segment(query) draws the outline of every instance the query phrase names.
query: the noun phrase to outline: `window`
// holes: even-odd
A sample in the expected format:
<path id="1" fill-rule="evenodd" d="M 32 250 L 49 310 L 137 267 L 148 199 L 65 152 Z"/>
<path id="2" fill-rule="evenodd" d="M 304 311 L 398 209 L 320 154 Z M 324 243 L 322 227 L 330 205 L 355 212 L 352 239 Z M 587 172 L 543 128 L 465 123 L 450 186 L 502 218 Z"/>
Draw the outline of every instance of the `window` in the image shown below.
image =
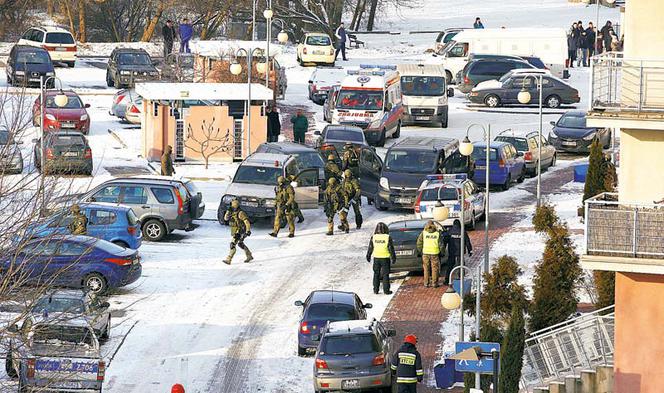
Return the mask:
<path id="1" fill-rule="evenodd" d="M 331 41 L 329 37 L 327 36 L 308 36 L 306 40 L 306 45 L 319 46 L 329 46 L 331 45 Z"/>
<path id="2" fill-rule="evenodd" d="M 56 95 L 54 94 L 46 97 L 46 108 L 67 109 L 78 109 L 83 108 L 83 104 L 78 96 L 67 95 L 67 103 L 62 107 L 57 106 L 55 103 L 55 99 Z"/>
<path id="3" fill-rule="evenodd" d="M 128 53 L 120 53 L 118 56 L 118 63 L 122 65 L 152 65 L 151 59 L 147 53 L 135 52 L 130 52 Z"/>
<path id="4" fill-rule="evenodd" d="M 90 212 L 90 225 L 110 225 L 116 222 L 117 217 L 114 212 L 104 210 L 92 209 Z"/>
<path id="5" fill-rule="evenodd" d="M 166 188 L 162 188 L 152 187 L 151 190 L 158 202 L 164 204 L 171 204 L 175 203 L 174 197 L 173 194 L 170 189 Z"/>
<path id="6" fill-rule="evenodd" d="M 396 172 L 409 173 L 431 173 L 434 171 L 437 164 L 438 155 L 435 151 L 413 150 L 409 151 L 401 150 L 392 150 L 388 152 L 385 162 L 386 169 Z"/>
<path id="7" fill-rule="evenodd" d="M 475 146 L 473 150 L 472 156 L 475 161 L 480 162 L 478 161 L 485 162 L 486 154 L 486 148 L 483 146 Z M 494 148 L 490 148 L 489 155 L 489 157 L 490 161 L 494 161 L 498 159 L 498 151 Z"/>
<path id="8" fill-rule="evenodd" d="M 24 64 L 48 64 L 51 62 L 48 53 L 42 49 L 32 48 L 34 49 L 19 50 L 17 54 L 16 62 Z"/>
<path id="9" fill-rule="evenodd" d="M 358 316 L 355 309 L 352 305 L 336 303 L 317 303 L 309 306 L 306 313 L 306 319 L 312 320 L 335 321 L 355 320 Z"/>
<path id="10" fill-rule="evenodd" d="M 124 191 L 122 201 L 123 203 L 132 204 L 143 204 L 147 203 L 147 194 L 145 189 L 141 186 L 123 186 Z"/>
<path id="11" fill-rule="evenodd" d="M 67 32 L 53 32 L 46 35 L 46 42 L 52 44 L 66 44 L 70 45 L 75 43 L 75 42 L 71 34 Z"/>
<path id="12" fill-rule="evenodd" d="M 56 312 L 57 313 L 69 313 L 80 314 L 86 311 L 84 302 L 80 298 L 60 297 L 49 296 L 43 297 L 37 301 L 34 307 L 34 310 L 39 313 L 46 311 L 50 313 Z"/>
<path id="13" fill-rule="evenodd" d="M 58 252 L 59 255 L 70 256 L 80 256 L 86 253 L 86 251 L 91 247 L 87 245 L 66 241 L 61 243 Z"/>
<path id="14" fill-rule="evenodd" d="M 403 76 L 401 79 L 401 89 L 405 95 L 418 96 L 441 96 L 445 94 L 445 81 L 444 77 L 436 76 Z"/>
<path id="15" fill-rule="evenodd" d="M 529 149 L 523 149 L 523 151 L 529 150 L 533 150 L 538 148 L 537 139 L 535 138 L 528 138 L 528 145 Z M 522 149 L 517 149 L 520 150 Z"/>
<path id="16" fill-rule="evenodd" d="M 305 187 L 318 186 L 318 170 L 310 170 L 307 171 L 300 174 L 297 179 L 298 186 Z"/>
<path id="17" fill-rule="evenodd" d="M 31 29 L 29 29 L 23 34 L 21 38 L 26 40 L 30 40 L 31 39 L 31 35 L 33 30 Z"/>
<path id="18" fill-rule="evenodd" d="M 120 190 L 120 186 L 110 185 L 112 186 L 107 186 L 103 188 L 92 196 L 91 201 L 101 202 L 118 203 L 119 201 Z"/>
<path id="19" fill-rule="evenodd" d="M 276 185 L 278 176 L 282 175 L 282 169 L 278 167 L 265 167 L 245 165 L 240 165 L 236 172 L 233 182 L 236 183 L 255 184 L 268 185 Z"/>
<path id="20" fill-rule="evenodd" d="M 363 90 L 344 89 L 339 92 L 337 99 L 336 106 L 338 108 L 360 110 L 382 110 L 383 106 L 383 97 L 383 91 Z"/>
<path id="21" fill-rule="evenodd" d="M 29 244 L 20 249 L 19 251 L 27 255 L 54 255 L 57 249 L 58 243 L 54 241 L 42 240 L 43 241 L 38 241 Z"/>
<path id="22" fill-rule="evenodd" d="M 441 201 L 455 200 L 459 199 L 458 193 L 458 189 L 455 187 L 440 187 L 434 188 L 424 189 L 421 194 L 421 201 L 426 202 L 442 200 Z"/>
<path id="23" fill-rule="evenodd" d="M 450 49 L 448 53 L 448 57 L 465 57 L 467 53 L 468 49 L 468 44 L 466 43 L 457 43 L 455 46 Z"/>
<path id="24" fill-rule="evenodd" d="M 364 144 L 364 135 L 362 130 L 357 128 L 350 128 L 350 129 L 342 127 L 338 128 L 334 127 L 330 127 L 327 131 L 326 139 L 342 141 L 346 141 L 353 142 L 360 144 Z"/>
<path id="25" fill-rule="evenodd" d="M 32 41 L 35 41 L 40 43 L 43 42 L 44 36 L 44 32 L 43 32 L 39 30 L 34 30 L 33 33 L 32 37 Z"/>
<path id="26" fill-rule="evenodd" d="M 324 352 L 330 355 L 340 355 L 366 353 L 380 352 L 381 348 L 373 334 L 362 334 L 358 335 L 329 336 L 323 345 L 321 345 L 321 352 Z"/>

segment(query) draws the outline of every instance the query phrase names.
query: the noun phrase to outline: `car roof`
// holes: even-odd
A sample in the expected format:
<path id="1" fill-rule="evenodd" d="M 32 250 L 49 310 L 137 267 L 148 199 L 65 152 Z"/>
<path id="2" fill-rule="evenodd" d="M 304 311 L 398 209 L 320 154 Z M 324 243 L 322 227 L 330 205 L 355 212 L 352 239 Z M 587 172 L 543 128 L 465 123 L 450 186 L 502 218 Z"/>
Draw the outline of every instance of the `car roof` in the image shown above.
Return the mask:
<path id="1" fill-rule="evenodd" d="M 31 29 L 35 29 L 42 30 L 48 33 L 53 32 L 60 32 L 67 33 L 71 34 L 71 32 L 64 28 L 57 26 L 40 26 L 38 27 L 31 27 Z"/>
<path id="2" fill-rule="evenodd" d="M 244 160 L 241 164 L 242 165 L 248 164 L 253 166 L 274 167 L 280 168 L 284 166 L 291 156 L 286 154 L 266 153 L 253 153 Z"/>
<path id="3" fill-rule="evenodd" d="M 586 117 L 586 113 L 587 112 L 583 111 L 571 110 L 573 111 L 568 111 L 563 114 L 562 116 L 567 116 L 582 117 Z"/>
<path id="4" fill-rule="evenodd" d="M 74 91 L 72 89 L 68 89 L 58 90 L 50 89 L 52 90 L 45 90 L 45 95 L 50 96 L 54 96 L 60 94 L 64 94 L 68 96 L 74 96 L 78 97 L 78 94 Z M 36 98 L 39 99 L 39 97 Z"/>
<path id="5" fill-rule="evenodd" d="M 175 179 L 166 178 L 162 179 L 158 178 L 153 178 L 145 177 L 147 178 L 135 177 L 121 177 L 117 178 L 111 179 L 101 184 L 100 186 L 107 184 L 114 183 L 126 183 L 139 184 L 150 183 L 164 185 L 164 184 L 171 185 L 175 184 L 182 183 L 182 181 Z"/>
<path id="6" fill-rule="evenodd" d="M 308 153 L 313 152 L 317 152 L 317 150 L 305 145 L 288 141 L 281 142 L 266 142 L 261 145 L 276 149 L 278 149 L 286 154 L 299 153 L 306 152 Z"/>
<path id="7" fill-rule="evenodd" d="M 158 175 L 154 174 L 150 174 L 148 175 L 135 175 L 130 177 L 133 178 L 138 179 L 153 180 L 157 180 L 172 181 L 186 183 L 192 181 L 188 178 L 175 175 L 173 176 Z"/>
<path id="8" fill-rule="evenodd" d="M 363 133 L 363 131 L 360 127 L 347 125 L 335 124 L 331 124 L 333 125 L 326 125 L 324 129 L 325 130 L 337 130 L 337 131 L 341 130 L 357 132 L 359 133 Z"/>
<path id="9" fill-rule="evenodd" d="M 146 53 L 147 55 L 147 51 L 146 50 L 142 48 L 122 47 L 117 47 L 112 51 L 117 52 L 129 52 L 142 53 Z"/>
<path id="10" fill-rule="evenodd" d="M 545 69 L 531 68 L 525 68 L 523 69 L 515 69 L 508 71 L 513 74 L 511 75 L 530 74 L 534 74 L 551 75 L 550 71 Z"/>
<path id="11" fill-rule="evenodd" d="M 91 329 L 89 321 L 83 316 L 68 316 L 67 318 L 63 318 L 59 317 L 55 319 L 36 314 L 32 314 L 32 318 L 34 318 L 35 324 L 49 325 L 54 326 L 61 326 L 70 327 L 87 328 Z"/>
<path id="12" fill-rule="evenodd" d="M 392 145 L 388 150 L 397 149 L 397 148 L 402 149 L 438 150 L 442 150 L 458 146 L 459 143 L 457 139 L 448 138 L 420 137 L 407 137 Z"/>
<path id="13" fill-rule="evenodd" d="M 328 37 L 330 36 L 326 33 L 322 32 L 308 32 L 304 34 L 307 36 L 324 36 Z"/>
<path id="14" fill-rule="evenodd" d="M 368 333 L 372 332 L 373 327 L 376 322 L 375 318 L 374 320 L 351 320 L 331 322 L 327 325 L 326 335 L 342 335 L 352 333 Z"/>
<path id="15" fill-rule="evenodd" d="M 404 220 L 400 221 L 396 221 L 389 224 L 388 227 L 390 230 L 409 229 L 407 228 L 419 229 L 423 229 L 429 220 Z"/>
<path id="16" fill-rule="evenodd" d="M 80 299 L 81 298 L 85 298 L 88 294 L 82 290 L 66 289 L 59 289 L 46 293 L 41 298 L 47 297 L 70 298 Z"/>
<path id="17" fill-rule="evenodd" d="M 503 141 L 491 141 L 489 145 L 490 148 L 499 148 L 507 145 L 511 145 L 511 143 Z M 486 142 L 482 141 L 477 141 L 479 142 L 474 142 L 473 145 L 479 147 L 484 147 L 486 146 Z"/>
<path id="18" fill-rule="evenodd" d="M 356 294 L 352 292 L 348 292 L 329 290 L 319 290 L 313 291 L 310 295 L 310 304 L 317 303 L 337 303 L 355 305 L 355 298 Z"/>
<path id="19" fill-rule="evenodd" d="M 60 136 L 68 136 L 66 135 L 75 136 L 80 136 L 84 137 L 83 133 L 79 131 L 69 130 L 64 130 L 60 129 L 60 130 L 49 131 L 47 135 Z"/>

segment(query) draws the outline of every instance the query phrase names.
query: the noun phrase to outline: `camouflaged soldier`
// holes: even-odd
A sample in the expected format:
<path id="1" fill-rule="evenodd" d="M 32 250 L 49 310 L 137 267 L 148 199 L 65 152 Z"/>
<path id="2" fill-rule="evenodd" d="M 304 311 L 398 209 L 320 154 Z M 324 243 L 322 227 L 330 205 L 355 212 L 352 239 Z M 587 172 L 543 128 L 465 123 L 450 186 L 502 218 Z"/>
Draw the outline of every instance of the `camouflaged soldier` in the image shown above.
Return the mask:
<path id="1" fill-rule="evenodd" d="M 324 168 L 325 178 L 328 183 L 331 178 L 335 178 L 339 183 L 342 177 L 342 173 L 335 161 L 335 156 L 329 153 L 327 162 Z"/>
<path id="2" fill-rule="evenodd" d="M 79 205 L 75 204 L 71 206 L 70 210 L 73 216 L 73 220 L 68 226 L 69 231 L 73 235 L 87 235 L 87 228 L 88 220 L 86 216 L 82 213 L 81 213 Z"/>
<path id="3" fill-rule="evenodd" d="M 347 218 L 347 210 L 344 209 L 344 194 L 340 184 L 339 184 L 335 178 L 330 178 L 324 194 L 325 198 L 324 208 L 328 223 L 328 230 L 326 235 L 333 235 L 334 223 L 334 217 L 338 212 L 341 223 L 340 228 L 348 234 L 349 228 Z"/>
<path id="4" fill-rule="evenodd" d="M 352 171 L 349 169 L 344 170 L 344 179 L 341 186 L 344 193 L 345 201 L 344 205 L 348 211 L 352 205 L 354 213 L 356 226 L 359 230 L 363 222 L 360 206 L 361 206 L 361 190 L 359 182 L 353 175 Z"/>
<path id="5" fill-rule="evenodd" d="M 289 233 L 288 237 L 294 237 L 295 231 L 293 206 L 295 202 L 295 193 L 293 187 L 286 180 L 283 176 L 279 176 L 277 180 L 278 184 L 276 192 L 275 208 L 276 212 L 273 228 L 273 231 L 269 235 L 276 238 L 280 229 L 282 220 L 285 218 L 288 224 L 289 229 Z"/>
<path id="6" fill-rule="evenodd" d="M 236 246 L 244 250 L 246 256 L 245 263 L 250 262 L 253 258 L 252 254 L 248 248 L 244 243 L 244 240 L 251 235 L 251 224 L 245 212 L 241 210 L 238 199 L 234 199 L 225 214 L 223 219 L 229 223 L 231 231 L 231 241 L 229 254 L 223 262 L 230 265 L 233 258 L 236 252 Z"/>
<path id="7" fill-rule="evenodd" d="M 346 142 L 343 149 L 342 162 L 342 166 L 343 170 L 351 170 L 354 177 L 357 178 L 359 177 L 359 156 L 352 143 L 350 142 Z"/>
<path id="8" fill-rule="evenodd" d="M 294 216 L 298 218 L 297 223 L 301 223 L 304 221 L 304 217 L 299 207 L 299 205 L 294 199 L 293 202 L 293 212 Z M 291 175 L 290 174 L 289 179 L 291 182 L 295 181 L 296 177 L 295 175 Z"/>

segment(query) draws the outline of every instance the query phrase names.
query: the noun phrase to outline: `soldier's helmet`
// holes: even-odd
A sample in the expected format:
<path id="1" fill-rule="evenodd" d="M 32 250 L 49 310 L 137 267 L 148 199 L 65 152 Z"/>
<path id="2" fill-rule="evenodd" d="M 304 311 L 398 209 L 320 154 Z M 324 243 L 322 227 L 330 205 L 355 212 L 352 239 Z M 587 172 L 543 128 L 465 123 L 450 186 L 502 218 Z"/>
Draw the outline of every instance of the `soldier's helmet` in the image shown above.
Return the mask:
<path id="1" fill-rule="evenodd" d="M 335 156 L 333 154 L 329 154 L 327 159 L 329 160 L 327 161 L 333 161 L 335 160 Z"/>
<path id="2" fill-rule="evenodd" d="M 279 185 L 283 185 L 285 181 L 285 178 L 283 176 L 279 176 L 277 179 L 277 181 Z"/>
<path id="3" fill-rule="evenodd" d="M 352 148 L 353 145 L 352 142 L 348 141 L 346 143 L 345 141 L 345 146 L 343 147 L 348 148 Z"/>
<path id="4" fill-rule="evenodd" d="M 336 178 L 333 177 L 329 179 L 328 182 L 329 185 L 332 186 L 336 185 L 337 181 Z"/>
<path id="5" fill-rule="evenodd" d="M 80 206 L 77 204 L 73 204 L 75 205 L 72 205 L 70 209 L 72 213 L 80 213 Z"/>
<path id="6" fill-rule="evenodd" d="M 234 210 L 235 209 L 239 208 L 240 204 L 238 199 L 233 199 L 231 202 L 231 206 Z"/>
<path id="7" fill-rule="evenodd" d="M 346 169 L 344 172 L 344 177 L 348 179 L 352 178 L 352 171 L 350 169 Z"/>

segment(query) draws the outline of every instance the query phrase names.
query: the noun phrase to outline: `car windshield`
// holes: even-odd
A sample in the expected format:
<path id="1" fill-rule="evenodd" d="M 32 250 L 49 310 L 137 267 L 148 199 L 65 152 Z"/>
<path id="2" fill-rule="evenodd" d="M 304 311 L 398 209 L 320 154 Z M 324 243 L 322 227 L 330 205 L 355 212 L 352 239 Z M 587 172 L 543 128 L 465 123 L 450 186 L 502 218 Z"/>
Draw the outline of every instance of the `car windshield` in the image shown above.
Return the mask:
<path id="1" fill-rule="evenodd" d="M 460 32 L 451 32 L 446 35 L 445 35 L 443 39 L 443 43 L 448 43 L 453 40 L 453 38 Z"/>
<path id="2" fill-rule="evenodd" d="M 437 158 L 437 153 L 432 151 L 414 151 L 392 150 L 388 152 L 386 157 L 385 166 L 387 170 L 395 172 L 418 173 L 433 173 Z"/>
<path id="3" fill-rule="evenodd" d="M 540 58 L 536 57 L 528 57 L 526 59 L 528 63 L 539 69 L 546 69 L 546 65 L 544 64 Z"/>
<path id="4" fill-rule="evenodd" d="M 52 140 L 51 145 L 56 146 L 62 146 L 81 145 L 85 144 L 83 137 L 79 135 L 56 135 Z"/>
<path id="5" fill-rule="evenodd" d="M 14 139 L 10 137 L 10 134 L 8 130 L 4 129 L 0 129 L 0 145 L 4 145 L 11 144 L 15 143 Z"/>
<path id="6" fill-rule="evenodd" d="M 82 327 L 50 325 L 39 325 L 34 328 L 33 342 L 64 342 L 78 344 L 83 344 L 92 345 L 93 343 L 92 335 L 90 329 Z"/>
<path id="7" fill-rule="evenodd" d="M 337 355 L 354 354 L 379 352 L 381 348 L 373 334 L 358 334 L 356 335 L 328 336 L 320 352 L 330 355 Z"/>
<path id="8" fill-rule="evenodd" d="M 580 116 L 564 115 L 558 120 L 557 126 L 561 127 L 574 128 L 586 128 L 586 120 L 585 116 Z"/>
<path id="9" fill-rule="evenodd" d="M 118 58 L 119 64 L 124 65 L 151 65 L 151 61 L 149 56 L 144 53 L 121 53 Z"/>
<path id="10" fill-rule="evenodd" d="M 237 170 L 233 182 L 236 183 L 255 184 L 264 185 L 276 185 L 278 176 L 282 175 L 282 169 L 279 167 L 269 167 L 245 165 L 241 165 Z"/>
<path id="11" fill-rule="evenodd" d="M 47 33 L 46 38 L 46 43 L 55 44 L 75 44 L 74 39 L 70 33 L 62 32 L 54 32 L 52 33 Z"/>
<path id="12" fill-rule="evenodd" d="M 326 132 L 326 140 L 348 141 L 357 143 L 362 144 L 364 141 L 363 135 L 363 131 L 359 128 L 354 130 L 345 128 L 336 128 L 330 127 Z"/>
<path id="13" fill-rule="evenodd" d="M 527 141 L 525 138 L 519 138 L 502 136 L 498 136 L 495 140 L 498 141 L 507 142 L 512 144 L 517 150 L 518 151 L 528 151 L 529 149 Z"/>
<path id="14" fill-rule="evenodd" d="M 353 90 L 343 89 L 338 92 L 336 107 L 343 109 L 368 110 L 382 110 L 383 106 L 383 92 L 381 91 Z"/>
<path id="15" fill-rule="evenodd" d="M 445 94 L 445 88 L 444 77 L 440 76 L 403 76 L 401 79 L 401 86 L 403 95 L 416 96 L 441 96 Z"/>
<path id="16" fill-rule="evenodd" d="M 327 46 L 331 45 L 331 41 L 329 37 L 327 36 L 319 36 L 315 35 L 317 36 L 308 36 L 306 41 L 306 45 L 319 46 Z"/>
<path id="17" fill-rule="evenodd" d="M 473 150 L 472 156 L 475 161 L 485 161 L 486 157 L 486 148 L 482 146 L 475 146 Z M 498 151 L 494 148 L 490 148 L 489 150 L 489 154 L 490 160 L 491 161 L 497 160 Z"/>
<path id="18" fill-rule="evenodd" d="M 50 59 L 48 53 L 45 51 L 38 50 L 32 51 L 27 51 L 19 51 L 17 55 L 16 63 L 24 64 L 46 64 L 50 63 Z"/>
<path id="19" fill-rule="evenodd" d="M 313 168 L 323 168 L 325 164 L 322 158 L 318 152 L 309 152 L 307 153 L 299 153 L 293 154 L 297 161 L 300 167 L 304 169 Z"/>
<path id="20" fill-rule="evenodd" d="M 51 313 L 71 313 L 80 314 L 84 312 L 85 308 L 83 300 L 79 298 L 55 297 L 47 296 L 38 300 L 33 309 L 33 313 L 42 313 L 46 312 Z"/>
<path id="21" fill-rule="evenodd" d="M 110 254 L 116 255 L 124 253 L 126 249 L 123 247 L 117 245 L 108 241 L 102 240 L 98 240 L 93 244 L 89 244 L 90 247 L 94 246 L 95 247 Z"/>
<path id="22" fill-rule="evenodd" d="M 408 228 L 402 229 L 390 230 L 390 235 L 395 245 L 402 244 L 408 242 L 415 242 L 422 230 L 422 228 Z"/>
<path id="23" fill-rule="evenodd" d="M 65 105 L 61 107 L 55 104 L 55 96 L 46 96 L 46 108 L 63 109 L 79 109 L 83 107 L 83 104 L 78 96 L 73 96 L 67 95 L 67 101 Z"/>
<path id="24" fill-rule="evenodd" d="M 445 201 L 450 200 L 458 200 L 458 189 L 454 187 L 438 187 L 434 188 L 426 189 L 422 191 L 421 201 L 436 201 L 441 200 Z"/>
<path id="25" fill-rule="evenodd" d="M 509 71 L 511 72 L 508 72 L 499 78 L 498 81 L 503 83 L 507 81 L 509 78 L 513 76 L 513 72 Z"/>
<path id="26" fill-rule="evenodd" d="M 353 306 L 345 304 L 335 303 L 326 304 L 322 303 L 315 303 L 317 304 L 312 304 L 308 307 L 305 318 L 309 320 L 339 321 L 352 320 L 357 319 L 357 314 Z"/>

